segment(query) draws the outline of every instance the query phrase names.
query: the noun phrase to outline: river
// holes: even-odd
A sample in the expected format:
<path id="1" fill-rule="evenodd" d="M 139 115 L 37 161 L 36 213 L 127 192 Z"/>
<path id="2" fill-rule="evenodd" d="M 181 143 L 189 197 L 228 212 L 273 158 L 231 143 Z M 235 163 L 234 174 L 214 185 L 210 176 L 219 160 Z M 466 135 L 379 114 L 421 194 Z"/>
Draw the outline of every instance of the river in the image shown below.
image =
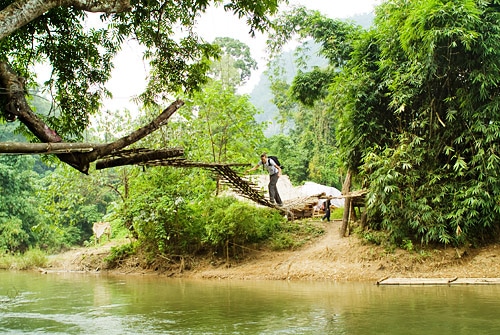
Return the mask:
<path id="1" fill-rule="evenodd" d="M 437 334 L 500 334 L 500 285 L 426 286 L 378 286 L 372 283 L 211 280 L 189 280 L 152 276 L 114 276 L 102 274 L 54 273 L 45 274 L 30 272 L 0 271 L 0 333 L 5 334 L 253 334 Z"/>

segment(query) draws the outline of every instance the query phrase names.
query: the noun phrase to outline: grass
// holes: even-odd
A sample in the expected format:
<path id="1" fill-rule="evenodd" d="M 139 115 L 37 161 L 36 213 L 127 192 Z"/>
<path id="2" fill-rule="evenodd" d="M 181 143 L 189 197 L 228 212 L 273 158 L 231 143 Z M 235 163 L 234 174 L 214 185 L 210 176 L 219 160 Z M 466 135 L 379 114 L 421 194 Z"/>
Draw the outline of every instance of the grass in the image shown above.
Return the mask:
<path id="1" fill-rule="evenodd" d="M 48 257 L 44 252 L 39 249 L 31 249 L 22 254 L 15 254 L 17 255 L 5 254 L 0 257 L 0 269 L 19 270 L 26 270 L 33 269 L 39 267 L 45 267 L 48 262 Z"/>
<path id="2" fill-rule="evenodd" d="M 290 221 L 284 224 L 280 230 L 274 233 L 270 240 L 270 245 L 273 250 L 284 250 L 297 248 L 303 245 L 312 239 L 324 234 L 324 230 L 319 222 L 313 219 L 308 220 Z"/>
<path id="3" fill-rule="evenodd" d="M 336 208 L 332 210 L 331 209 L 331 214 L 330 216 L 331 220 L 341 220 L 343 217 L 344 208 L 343 207 L 339 208 L 341 207 L 337 208 Z"/>

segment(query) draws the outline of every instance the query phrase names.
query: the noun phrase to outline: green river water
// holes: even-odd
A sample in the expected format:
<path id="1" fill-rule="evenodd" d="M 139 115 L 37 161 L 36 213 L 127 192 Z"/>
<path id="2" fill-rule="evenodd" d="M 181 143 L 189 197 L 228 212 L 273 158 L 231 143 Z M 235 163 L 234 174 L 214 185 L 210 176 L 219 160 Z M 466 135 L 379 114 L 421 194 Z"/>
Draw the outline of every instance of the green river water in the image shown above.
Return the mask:
<path id="1" fill-rule="evenodd" d="M 0 334 L 250 334 L 454 334 L 500 334 L 500 285 L 456 286 L 378 286 L 372 283 L 205 280 L 185 280 L 152 276 L 115 276 L 69 273 L 44 273 L 0 271 Z"/>

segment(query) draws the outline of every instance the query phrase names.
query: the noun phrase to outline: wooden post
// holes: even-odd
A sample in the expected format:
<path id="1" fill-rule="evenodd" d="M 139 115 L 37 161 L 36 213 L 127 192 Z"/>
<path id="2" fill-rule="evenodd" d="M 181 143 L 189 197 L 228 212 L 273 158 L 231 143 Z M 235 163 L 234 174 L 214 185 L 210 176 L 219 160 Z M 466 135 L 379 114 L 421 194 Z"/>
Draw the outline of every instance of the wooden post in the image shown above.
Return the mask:
<path id="1" fill-rule="evenodd" d="M 344 201 L 344 209 L 342 223 L 340 231 L 340 237 L 345 237 L 350 217 L 351 199 L 350 197 L 346 197 Z M 347 173 L 346 178 L 344 181 L 342 189 L 342 193 L 343 195 L 347 195 L 350 191 L 351 183 L 351 178 L 352 174 L 350 169 Z"/>
<path id="2" fill-rule="evenodd" d="M 361 215 L 361 226 L 364 230 L 366 228 L 367 222 L 367 214 L 365 209 Z"/>

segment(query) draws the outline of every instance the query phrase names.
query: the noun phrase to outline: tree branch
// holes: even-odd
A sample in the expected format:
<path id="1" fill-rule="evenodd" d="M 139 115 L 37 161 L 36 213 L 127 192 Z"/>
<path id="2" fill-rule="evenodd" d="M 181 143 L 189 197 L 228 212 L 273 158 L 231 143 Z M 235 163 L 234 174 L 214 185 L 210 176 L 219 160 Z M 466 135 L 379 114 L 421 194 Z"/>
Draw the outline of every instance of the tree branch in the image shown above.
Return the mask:
<path id="1" fill-rule="evenodd" d="M 153 150 L 142 152 L 136 152 L 138 153 L 131 152 L 128 154 L 121 157 L 114 157 L 104 158 L 96 162 L 96 169 L 98 170 L 108 168 L 121 166 L 128 165 L 132 165 L 143 164 L 148 162 L 157 160 L 162 161 L 182 156 L 184 154 L 184 150 L 181 148 L 173 148 L 169 149 L 157 150 Z"/>
<path id="2" fill-rule="evenodd" d="M 27 24 L 55 7 L 72 7 L 89 12 L 118 13 L 131 10 L 130 0 L 18 0 L 0 11 L 0 40 L 8 36 L 21 27 Z"/>
<path id="3" fill-rule="evenodd" d="M 71 6 L 78 9 L 90 12 L 118 13 L 127 11 L 131 10 L 130 0 L 98 0 L 100 1 L 92 0 L 62 0 L 61 6 Z"/>
<path id="4" fill-rule="evenodd" d="M 16 117 L 39 139 L 43 142 L 53 143 L 62 141 L 62 138 L 53 130 L 48 127 L 31 109 L 25 98 L 26 93 L 24 85 L 24 79 L 16 74 L 12 68 L 6 62 L 0 62 L 0 88 L 6 92 L 0 101 L 4 104 L 0 109 L 6 114 L 7 119 L 12 119 Z M 82 150 L 69 150 L 64 153 L 57 153 L 57 157 L 63 162 L 68 164 L 83 173 L 88 173 L 90 163 L 124 148 L 136 142 L 165 125 L 167 121 L 185 102 L 177 100 L 168 107 L 158 116 L 147 125 L 140 128 L 128 135 L 116 141 L 109 144 L 92 146 L 91 150 L 87 149 L 82 152 Z M 42 150 L 39 148 L 34 148 L 34 150 Z"/>
<path id="5" fill-rule="evenodd" d="M 176 110 L 185 104 L 182 100 L 177 100 L 168 107 L 158 116 L 152 121 L 147 125 L 140 128 L 128 135 L 118 140 L 107 145 L 107 146 L 98 148 L 97 150 L 88 154 L 91 161 L 93 161 L 99 158 L 110 154 L 114 151 L 120 150 L 131 144 L 136 142 L 150 134 L 158 129 L 162 126 L 166 124 L 167 120 L 172 116 Z"/>
<path id="6" fill-rule="evenodd" d="M 97 149 L 95 148 L 106 146 L 106 144 L 80 143 L 68 143 L 64 142 L 52 143 L 32 143 L 4 142 L 0 142 L 0 154 L 6 153 L 9 154 L 52 154 L 75 153 L 81 153 L 90 152 Z"/>

